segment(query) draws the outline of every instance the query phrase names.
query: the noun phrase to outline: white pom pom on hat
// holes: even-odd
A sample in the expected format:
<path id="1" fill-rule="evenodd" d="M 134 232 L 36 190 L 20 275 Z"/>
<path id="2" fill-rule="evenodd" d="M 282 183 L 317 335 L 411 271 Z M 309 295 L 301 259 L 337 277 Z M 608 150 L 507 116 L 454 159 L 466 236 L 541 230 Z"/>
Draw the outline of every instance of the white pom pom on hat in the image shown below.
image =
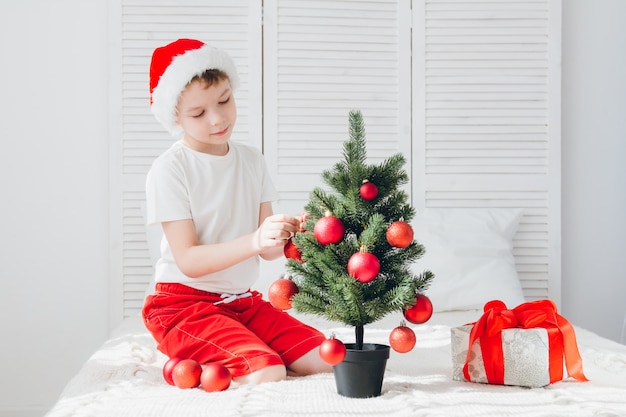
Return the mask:
<path id="1" fill-rule="evenodd" d="M 198 40 L 182 38 L 156 49 L 153 53 L 150 68 L 150 102 L 152 112 L 157 120 L 173 135 L 178 135 L 183 132 L 176 122 L 176 107 L 181 94 L 185 87 L 195 76 L 199 76 L 207 70 L 214 69 L 220 70 L 228 75 L 232 89 L 238 88 L 239 80 L 234 62 L 227 53 L 217 48 L 208 45 Z"/>

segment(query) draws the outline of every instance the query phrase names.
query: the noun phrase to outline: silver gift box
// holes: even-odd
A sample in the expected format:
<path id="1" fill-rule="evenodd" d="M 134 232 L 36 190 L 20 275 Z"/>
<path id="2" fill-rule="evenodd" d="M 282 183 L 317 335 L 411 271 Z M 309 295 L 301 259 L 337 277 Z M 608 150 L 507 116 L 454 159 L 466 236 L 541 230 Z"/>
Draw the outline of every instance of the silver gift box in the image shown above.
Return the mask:
<path id="1" fill-rule="evenodd" d="M 549 346 L 547 330 L 542 328 L 522 329 L 516 328 L 502 330 L 502 346 L 504 358 L 504 385 L 511 385 L 535 388 L 550 385 L 549 356 Z M 466 381 L 463 370 L 467 354 L 470 335 L 472 325 L 451 328 L 451 350 L 453 366 L 453 380 Z M 483 358 L 480 347 L 480 340 L 476 340 L 471 347 L 468 369 L 471 382 L 488 383 Z"/>

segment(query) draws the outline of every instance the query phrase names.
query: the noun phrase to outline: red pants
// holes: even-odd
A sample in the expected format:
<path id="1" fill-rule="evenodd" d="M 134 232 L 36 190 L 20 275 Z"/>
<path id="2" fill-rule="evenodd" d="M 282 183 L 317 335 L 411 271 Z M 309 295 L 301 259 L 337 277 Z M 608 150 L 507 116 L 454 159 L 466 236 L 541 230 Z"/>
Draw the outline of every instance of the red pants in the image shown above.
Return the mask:
<path id="1" fill-rule="evenodd" d="M 169 357 L 192 358 L 200 363 L 219 362 L 226 366 L 234 377 L 245 375 L 271 365 L 283 365 L 287 367 L 297 359 L 321 344 L 325 337 L 321 332 L 299 321 L 288 314 L 276 309 L 268 302 L 263 300 L 260 293 L 253 291 L 252 296 L 225 303 L 220 295 L 191 288 L 181 284 L 157 283 L 155 293 L 147 297 L 143 310 L 144 323 L 158 343 L 158 349 Z"/>

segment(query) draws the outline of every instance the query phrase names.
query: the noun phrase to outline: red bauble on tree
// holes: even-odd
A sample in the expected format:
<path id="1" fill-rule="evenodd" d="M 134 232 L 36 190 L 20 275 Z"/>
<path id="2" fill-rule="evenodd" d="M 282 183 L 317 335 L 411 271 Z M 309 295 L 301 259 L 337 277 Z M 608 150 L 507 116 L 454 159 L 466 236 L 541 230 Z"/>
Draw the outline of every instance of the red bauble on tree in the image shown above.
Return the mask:
<path id="1" fill-rule="evenodd" d="M 386 234 L 386 238 L 388 242 L 391 246 L 401 248 L 405 248 L 409 246 L 413 241 L 414 233 L 412 227 L 407 223 L 403 221 L 396 221 L 391 224 L 388 228 Z"/>
<path id="2" fill-rule="evenodd" d="M 405 322 L 403 321 L 400 325 L 392 330 L 389 336 L 389 341 L 391 348 L 400 353 L 406 353 L 413 349 L 416 343 L 416 336 L 414 332 L 411 328 L 407 327 Z"/>
<path id="3" fill-rule="evenodd" d="M 403 311 L 403 314 L 407 321 L 416 324 L 422 324 L 428 321 L 431 317 L 433 313 L 433 306 L 429 298 L 422 294 L 417 294 L 415 304 L 411 307 Z"/>
<path id="4" fill-rule="evenodd" d="M 359 190 L 361 198 L 365 200 L 372 200 L 376 198 L 378 194 L 378 189 L 376 185 L 372 183 L 368 180 L 364 180 Z"/>
<path id="5" fill-rule="evenodd" d="M 331 335 L 331 337 L 323 341 L 319 349 L 319 353 L 322 360 L 329 365 L 334 366 L 342 362 L 346 355 L 346 347 L 340 340 L 336 339 L 334 335 Z"/>
<path id="6" fill-rule="evenodd" d="M 347 265 L 348 273 L 357 280 L 363 283 L 367 283 L 375 279 L 380 271 L 380 263 L 378 259 L 374 254 L 368 252 L 360 251 L 351 256 Z"/>
<path id="7" fill-rule="evenodd" d="M 289 239 L 283 248 L 285 257 L 289 259 L 293 259 L 301 263 L 303 263 L 301 251 L 299 249 L 295 244 L 293 241 L 293 239 Z"/>
<path id="8" fill-rule="evenodd" d="M 316 223 L 314 227 L 314 235 L 318 242 L 323 245 L 334 244 L 338 243 L 343 239 L 345 231 L 345 226 L 339 218 L 328 214 L 327 216 L 321 217 Z"/>
<path id="9" fill-rule="evenodd" d="M 291 298 L 298 292 L 298 287 L 290 278 L 280 278 L 271 284 L 268 290 L 268 298 L 272 306 L 280 310 L 287 310 L 292 308 Z"/>

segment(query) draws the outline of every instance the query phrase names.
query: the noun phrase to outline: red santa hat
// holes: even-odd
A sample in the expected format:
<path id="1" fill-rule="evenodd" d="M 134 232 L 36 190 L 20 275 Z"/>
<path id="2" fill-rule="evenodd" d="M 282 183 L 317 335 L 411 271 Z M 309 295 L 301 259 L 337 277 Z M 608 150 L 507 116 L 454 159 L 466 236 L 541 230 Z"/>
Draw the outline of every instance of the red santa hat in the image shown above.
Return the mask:
<path id="1" fill-rule="evenodd" d="M 228 75 L 232 89 L 237 89 L 239 81 L 238 75 L 233 61 L 227 53 L 221 50 L 194 39 L 179 39 L 169 44 L 155 49 L 150 66 L 150 99 L 151 109 L 155 117 L 173 135 L 179 135 L 183 130 L 176 124 L 176 108 L 180 95 L 188 83 L 195 77 L 210 69 L 216 69 L 224 72 Z"/>

